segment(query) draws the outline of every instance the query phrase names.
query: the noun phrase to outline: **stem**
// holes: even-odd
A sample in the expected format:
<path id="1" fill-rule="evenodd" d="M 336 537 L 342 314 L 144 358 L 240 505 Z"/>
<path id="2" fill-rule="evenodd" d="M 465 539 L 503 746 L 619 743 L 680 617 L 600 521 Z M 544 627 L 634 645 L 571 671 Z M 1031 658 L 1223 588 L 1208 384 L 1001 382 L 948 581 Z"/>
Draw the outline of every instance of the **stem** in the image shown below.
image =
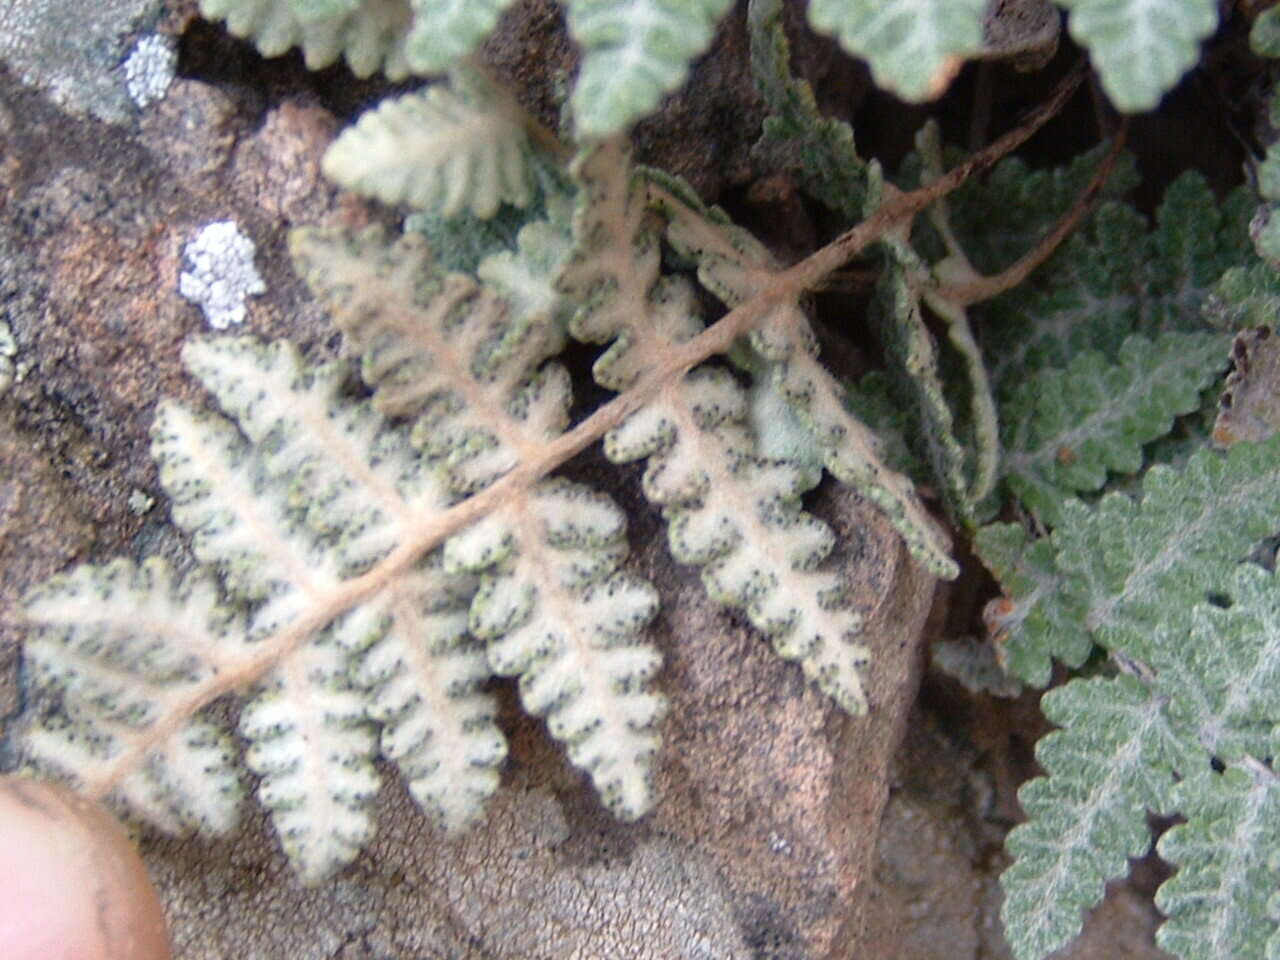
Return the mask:
<path id="1" fill-rule="evenodd" d="M 937 294 L 959 306 L 968 306 L 991 299 L 1023 282 L 1032 272 L 1049 258 L 1095 204 L 1119 157 L 1126 139 L 1128 125 L 1127 118 L 1121 124 L 1112 140 L 1111 146 L 1085 189 L 1055 227 L 1029 252 L 1009 267 L 995 276 L 983 277 L 975 273 L 972 279 L 940 288 Z"/>

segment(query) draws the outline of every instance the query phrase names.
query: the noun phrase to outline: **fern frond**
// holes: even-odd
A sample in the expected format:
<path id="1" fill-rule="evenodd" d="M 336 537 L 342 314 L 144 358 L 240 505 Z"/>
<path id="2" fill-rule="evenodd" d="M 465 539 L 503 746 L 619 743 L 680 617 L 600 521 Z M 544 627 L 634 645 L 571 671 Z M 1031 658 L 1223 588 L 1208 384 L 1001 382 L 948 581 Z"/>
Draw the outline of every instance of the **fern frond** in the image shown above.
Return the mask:
<path id="1" fill-rule="evenodd" d="M 386 99 L 338 136 L 323 157 L 323 173 L 342 186 L 389 204 L 406 203 L 419 209 L 437 211 L 447 218 L 466 211 L 483 220 L 493 216 L 503 203 L 525 208 L 537 193 L 532 167 L 532 150 L 520 119 L 497 98 L 465 97 L 439 84 L 424 92 Z"/>
<path id="2" fill-rule="evenodd" d="M 1035 380 L 1016 386 L 1001 405 L 1005 480 L 1015 496 L 1044 523 L 1057 527 L 1063 501 L 1078 491 L 1101 490 L 1110 472 L 1133 474 L 1143 465 L 1142 446 L 1169 432 L 1176 416 L 1197 410 L 1202 392 L 1225 366 L 1228 357 L 1225 337 L 1206 334 L 1164 333 L 1153 341 L 1136 334 L 1122 344 L 1115 364 L 1094 350 L 1079 354 L 1067 368 L 1043 370 Z"/>
<path id="3" fill-rule="evenodd" d="M 211 577 L 196 574 L 177 582 L 164 560 L 153 559 L 139 567 L 121 559 L 101 567 L 83 566 L 49 581 L 26 599 L 25 618 L 40 629 L 23 648 L 35 680 L 61 688 L 67 721 L 36 726 L 28 735 L 24 748 L 36 765 L 73 777 L 81 787 L 115 777 L 114 758 L 156 724 L 177 716 L 182 718 L 145 765 L 118 781 L 115 797 L 133 813 L 171 832 L 189 828 L 215 836 L 234 828 L 245 785 L 235 769 L 232 738 L 207 721 L 184 712 L 186 701 L 220 670 L 235 669 L 253 654 L 243 640 L 243 618 L 234 607 L 224 604 Z"/>
<path id="4" fill-rule="evenodd" d="M 511 4 L 513 0 L 409 0 L 413 8 L 413 26 L 407 39 L 406 57 L 417 73 L 434 73 L 443 72 L 473 52 L 495 28 L 501 15 Z"/>
<path id="5" fill-rule="evenodd" d="M 1006 894 L 1002 912 L 1006 938 L 1019 960 L 1043 957 L 1069 942 L 1082 928 L 1082 912 L 1101 902 L 1106 882 L 1127 872 L 1129 858 L 1143 856 L 1151 842 L 1146 811 L 1169 813 L 1174 809 L 1175 771 L 1190 770 L 1194 755 L 1162 712 L 1163 702 L 1134 677 L 1120 676 L 1073 681 L 1046 694 L 1040 702 L 1047 717 L 1065 729 L 1049 734 L 1037 744 L 1036 757 L 1047 774 L 1028 783 L 1019 792 L 1019 802 L 1029 819 L 1010 833 L 1005 844 L 1016 860 L 1000 877 Z"/>
<path id="6" fill-rule="evenodd" d="M 223 20 L 233 35 L 251 40 L 265 57 L 280 56 L 296 45 L 301 48 L 309 69 L 316 70 L 329 66 L 343 56 L 356 76 L 367 77 L 380 70 L 393 80 L 403 79 L 411 73 L 405 48 L 412 17 L 409 0 L 200 0 L 200 13 L 208 19 Z"/>
<path id="7" fill-rule="evenodd" d="M 947 196 L 948 220 L 970 262 L 981 274 L 992 275 L 1004 269 L 1032 250 L 1077 202 L 1111 147 L 1105 141 L 1073 158 L 1067 165 L 1048 169 L 1033 169 L 1019 156 L 1004 158 L 985 178 L 971 178 Z M 1103 199 L 1120 200 L 1137 186 L 1140 180 L 1134 155 L 1129 151 L 1122 151 L 1100 192 Z"/>
<path id="8" fill-rule="evenodd" d="M 810 0 L 807 17 L 816 31 L 835 36 L 848 54 L 868 60 L 874 82 L 905 100 L 915 102 L 936 98 L 946 89 L 965 57 L 975 54 L 982 49 L 985 0 Z"/>
<path id="9" fill-rule="evenodd" d="M 548 729 L 565 744 L 572 763 L 589 772 L 605 806 L 623 820 L 634 820 L 653 806 L 651 771 L 659 743 L 655 727 L 666 712 L 666 700 L 646 687 L 662 663 L 657 651 L 636 638 L 657 612 L 657 596 L 651 585 L 617 571 L 626 554 L 625 517 L 612 500 L 574 483 L 551 481 L 541 485 L 521 509 L 499 510 L 449 542 L 445 556 L 455 568 L 483 571 L 493 569 L 472 606 L 471 627 L 476 636 L 489 641 L 489 659 L 496 673 L 519 677 L 522 701 L 534 715 L 547 715 Z M 548 544 L 549 550 L 514 549 L 532 542 Z"/>
<path id="10" fill-rule="evenodd" d="M 769 168 L 798 167 L 807 191 L 829 207 L 852 217 L 863 210 L 867 166 L 857 153 L 852 129 L 848 123 L 821 116 L 810 84 L 792 75 L 790 64 L 790 47 L 783 24 L 781 0 L 751 0 L 747 9 L 752 72 L 755 83 L 770 112 L 764 121 L 761 138 L 753 147 L 753 155 L 766 154 Z"/>
<path id="11" fill-rule="evenodd" d="M 295 256 L 312 289 L 327 300 L 352 349 L 363 354 L 363 374 L 382 410 L 415 418 L 414 443 L 443 469 L 457 495 L 473 494 L 532 456 L 566 427 L 570 391 L 566 372 L 546 360 L 563 345 L 560 295 L 550 286 L 566 244 L 551 223 L 522 230 L 522 246 L 510 257 L 495 256 L 481 264 L 480 273 L 501 278 L 511 303 L 464 274 L 436 277 L 420 238 L 405 237 L 391 245 L 376 229 L 355 237 L 302 230 L 292 240 Z M 608 498 L 552 479 L 517 492 L 475 526 L 455 536 L 445 547 L 446 569 L 479 575 L 481 584 L 468 612 L 471 631 L 486 641 L 492 670 L 519 677 L 522 701 L 532 714 L 547 715 L 550 732 L 566 744 L 571 760 L 590 773 L 604 802 L 620 817 L 634 820 L 652 806 L 651 772 L 665 700 L 645 687 L 661 660 L 640 634 L 658 607 L 651 586 L 617 572 L 626 551 L 623 514 Z M 539 281 L 536 264 L 549 268 Z"/>
<path id="12" fill-rule="evenodd" d="M 1080 913 L 1100 901 L 1104 882 L 1123 873 L 1126 858 L 1143 854 L 1149 841 L 1146 813 L 1186 818 L 1161 838 L 1159 853 L 1179 869 L 1157 892 L 1156 902 L 1168 918 L 1157 935 L 1161 945 L 1184 957 L 1263 957 L 1270 942 L 1280 942 L 1280 927 L 1268 906 L 1277 872 L 1267 845 L 1280 813 L 1274 769 L 1276 719 L 1280 716 L 1280 588 L 1275 574 L 1246 562 L 1229 568 L 1213 585 L 1215 601 L 1197 603 L 1188 616 L 1152 628 L 1146 659 L 1116 658 L 1129 675 L 1072 681 L 1041 699 L 1047 717 L 1064 728 L 1041 740 L 1036 755 L 1047 774 L 1020 789 L 1019 800 L 1030 819 L 1009 834 L 1008 847 L 1016 862 L 1004 873 L 1006 932 L 1018 958 L 1037 959 L 1066 943 L 1080 928 Z"/>
<path id="13" fill-rule="evenodd" d="M 86 790 L 122 801 L 133 813 L 171 829 L 193 819 L 227 830 L 228 818 L 184 813 L 208 791 L 199 764 L 219 780 L 215 735 L 191 717 L 220 694 L 249 689 L 252 697 L 241 713 L 241 730 L 250 743 L 246 761 L 264 779 L 258 797 L 269 807 L 286 852 L 304 881 L 317 882 L 352 859 L 372 834 L 372 804 L 380 783 L 373 767 L 381 720 L 384 755 L 402 765 L 414 792 L 446 827 L 457 828 L 474 819 L 485 796 L 492 792 L 506 747 L 493 722 L 494 704 L 475 689 L 489 675 L 482 649 L 430 613 L 471 597 L 467 584 L 431 575 L 431 561 L 358 591 L 361 575 L 401 544 L 411 524 L 447 505 L 448 493 L 431 467 L 412 454 L 403 432 L 341 393 L 345 377 L 338 368 L 305 369 L 287 345 L 262 348 L 249 341 L 223 340 L 189 344 L 184 359 L 239 424 L 165 404 L 156 419 L 153 448 L 177 523 L 190 533 L 197 558 L 218 571 L 234 602 L 222 613 L 212 586 L 197 589 L 201 607 L 163 606 L 167 583 L 144 584 L 151 568 L 122 585 L 123 568 L 84 568 L 73 582 L 107 584 L 93 606 L 75 612 L 87 625 L 67 634 L 55 630 L 65 605 L 35 598 L 27 616 L 50 636 L 96 648 L 111 637 L 112 657 L 144 664 L 183 657 L 184 673 L 173 678 L 174 693 L 153 695 L 156 706 L 125 729 L 110 724 L 119 703 L 99 693 L 101 666 L 89 660 L 56 676 L 72 716 L 112 733 L 98 767 L 78 761 Z M 193 627 L 213 616 L 227 634 L 193 660 L 184 645 Z M 121 601 L 156 613 L 124 633 L 108 619 Z M 35 731 L 32 755 L 60 764 L 56 733 Z M 369 669 L 353 683 L 352 650 L 384 670 Z M 406 696 L 386 687 L 391 680 L 410 685 Z M 389 678 L 385 668 L 396 662 L 404 674 Z M 181 759 L 187 765 L 177 776 L 166 771 Z"/>
<path id="14" fill-rule="evenodd" d="M 569 32 L 582 48 L 582 62 L 572 96 L 576 133 L 581 139 L 604 137 L 625 129 L 655 108 L 663 96 L 678 89 L 686 79 L 690 62 L 709 48 L 717 24 L 730 5 L 730 0 L 566 0 Z"/>
<path id="15" fill-rule="evenodd" d="M 1211 0 L 1058 0 L 1069 12 L 1068 26 L 1073 38 L 1090 53 L 1090 58 L 1110 99 L 1122 112 L 1138 112 L 1154 108 L 1162 98 L 1199 59 L 1199 44 L 1217 28 L 1217 4 Z"/>
<path id="16" fill-rule="evenodd" d="M 1085 229 L 1065 244 L 1037 274 L 1041 282 L 1025 284 L 1001 296 L 984 309 L 984 350 L 990 359 L 992 378 L 1002 392 L 1033 377 L 1046 367 L 1065 367 L 1079 353 L 1095 349 L 1114 361 L 1125 338 L 1136 332 L 1152 339 L 1162 332 L 1197 332 L 1205 329 L 1200 309 L 1227 268 L 1252 259 L 1247 244 L 1250 203 L 1245 191 L 1237 191 L 1220 204 L 1201 176 L 1189 172 L 1171 184 L 1157 213 L 1155 227 L 1149 231 L 1143 219 L 1129 207 L 1114 203 L 1101 205 Z"/>
<path id="17" fill-rule="evenodd" d="M 912 553 L 935 575 L 950 580 L 959 571 L 949 554 L 950 544 L 945 534 L 920 503 L 909 480 L 884 464 L 875 435 L 847 408 L 843 389 L 818 361 L 816 341 L 803 311 L 795 301 L 780 304 L 750 336 L 750 342 L 764 364 L 757 377 L 768 378 L 792 408 L 797 419 L 807 427 L 814 454 L 832 475 L 857 489 L 879 508 L 903 537 Z M 699 282 L 731 307 L 766 289 L 777 267 L 767 249 L 746 231 L 730 224 L 722 211 L 707 208 L 678 180 L 645 170 L 653 203 L 668 216 L 667 237 L 673 247 L 697 261 Z"/>
<path id="18" fill-rule="evenodd" d="M 1274 957 L 1280 948 L 1280 929 L 1275 912 L 1275 892 L 1280 885 L 1280 869 L 1268 853 L 1280 828 L 1280 786 L 1273 771 L 1259 764 L 1231 768 L 1219 773 L 1203 771 L 1177 785 L 1177 807 L 1187 821 L 1171 828 L 1162 836 L 1157 848 L 1162 858 L 1178 869 L 1156 892 L 1155 905 L 1167 918 L 1157 932 L 1157 945 L 1179 957 L 1228 957 L 1252 960 Z"/>
<path id="19" fill-rule="evenodd" d="M 931 281 L 931 272 L 905 242 L 888 242 L 883 244 L 887 252 L 886 262 L 877 287 L 877 314 L 887 354 L 893 361 L 890 371 L 900 392 L 909 399 L 913 419 L 922 428 L 915 442 L 955 517 L 968 520 L 974 508 L 967 462 L 968 456 L 957 435 L 955 419 L 945 393 L 938 362 L 938 349 L 924 319 L 922 304 L 923 285 Z"/>
<path id="20" fill-rule="evenodd" d="M 674 557 L 703 567 L 703 583 L 716 601 L 742 608 L 755 626 L 771 637 L 780 655 L 799 661 L 805 672 L 843 707 L 860 713 L 866 706 L 859 672 L 868 654 L 853 641 L 859 625 L 841 578 L 818 568 L 833 544 L 830 529 L 798 508 L 808 472 L 792 465 L 760 461 L 752 435 L 744 427 L 748 409 L 747 394 L 728 376 L 712 370 L 696 370 L 669 387 L 606 436 L 605 453 L 617 463 L 649 457 L 644 479 L 645 495 L 664 507 Z M 574 163 L 582 199 L 574 229 L 578 246 L 561 279 L 561 289 L 586 303 L 570 324 L 575 337 L 592 342 L 613 342 L 594 366 L 598 383 L 620 390 L 657 364 L 671 347 L 695 334 L 701 326 L 690 286 L 676 278 L 659 280 L 659 232 L 647 209 L 645 183 L 632 173 L 621 144 L 612 140 L 583 155 Z"/>
<path id="21" fill-rule="evenodd" d="M 1035 561 L 1030 568 L 1015 562 L 1016 574 L 1007 580 L 999 568 L 1017 551 L 1002 550 L 979 534 L 979 549 L 987 560 L 993 546 L 1003 557 L 990 562 L 1007 593 L 1006 599 L 989 621 L 1005 637 L 1008 669 L 1032 684 L 1047 681 L 1048 657 L 1072 650 L 1069 662 L 1079 662 L 1079 651 L 1097 642 L 1110 651 L 1146 660 L 1157 625 L 1186 629 L 1193 606 L 1227 581 L 1231 569 L 1257 541 L 1274 532 L 1274 518 L 1280 509 L 1280 437 L 1263 444 L 1238 444 L 1224 456 L 1205 449 L 1192 456 L 1182 472 L 1158 464 L 1146 472 L 1140 504 L 1120 492 L 1107 494 L 1094 509 L 1072 499 L 1062 504 L 1062 524 L 1052 533 L 1052 565 L 1043 546 L 1024 556 Z"/>

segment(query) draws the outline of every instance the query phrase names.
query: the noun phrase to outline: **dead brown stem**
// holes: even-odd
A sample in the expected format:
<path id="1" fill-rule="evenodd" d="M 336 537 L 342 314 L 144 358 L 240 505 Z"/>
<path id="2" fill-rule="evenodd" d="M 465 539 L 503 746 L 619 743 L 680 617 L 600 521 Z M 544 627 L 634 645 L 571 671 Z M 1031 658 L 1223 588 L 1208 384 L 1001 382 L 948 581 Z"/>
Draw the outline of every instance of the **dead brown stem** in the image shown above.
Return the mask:
<path id="1" fill-rule="evenodd" d="M 1029 252 L 1001 273 L 939 288 L 938 295 L 957 306 L 966 307 L 988 300 L 1022 283 L 1032 272 L 1049 258 L 1095 204 L 1119 157 L 1127 135 L 1128 123 L 1126 118 L 1121 123 L 1104 158 L 1085 189 L 1067 212 L 1049 233 Z"/>

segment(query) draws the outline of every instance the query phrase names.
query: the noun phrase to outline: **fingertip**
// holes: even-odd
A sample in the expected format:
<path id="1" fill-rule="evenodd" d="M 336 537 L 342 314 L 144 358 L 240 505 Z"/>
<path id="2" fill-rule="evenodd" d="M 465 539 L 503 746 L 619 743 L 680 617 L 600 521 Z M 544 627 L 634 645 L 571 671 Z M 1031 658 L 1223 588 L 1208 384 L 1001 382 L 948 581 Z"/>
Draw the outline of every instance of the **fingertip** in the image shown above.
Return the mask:
<path id="1" fill-rule="evenodd" d="M 21 777 L 0 777 L 0 954 L 11 960 L 171 960 L 160 901 L 142 862 L 123 828 L 104 809 L 61 786 Z"/>

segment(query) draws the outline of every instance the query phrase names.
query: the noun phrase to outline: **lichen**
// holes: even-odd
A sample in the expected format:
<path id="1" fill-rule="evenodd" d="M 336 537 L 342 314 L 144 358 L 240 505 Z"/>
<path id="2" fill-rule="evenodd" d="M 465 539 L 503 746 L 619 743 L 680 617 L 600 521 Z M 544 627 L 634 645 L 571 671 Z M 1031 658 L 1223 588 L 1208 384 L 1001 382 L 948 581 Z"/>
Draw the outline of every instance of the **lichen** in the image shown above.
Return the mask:
<path id="1" fill-rule="evenodd" d="M 252 241 L 242 233 L 235 221 L 226 220 L 208 224 L 183 250 L 187 267 L 179 277 L 179 291 L 183 297 L 199 305 L 209 325 L 217 330 L 244 323 L 246 311 L 245 301 L 248 296 L 265 292 L 266 287 L 254 264 L 254 247 Z"/>
<path id="2" fill-rule="evenodd" d="M 124 64 L 126 87 L 130 97 L 139 108 L 144 108 L 164 97 L 173 79 L 177 65 L 177 48 L 172 38 L 157 34 L 144 37 L 135 46 Z"/>

